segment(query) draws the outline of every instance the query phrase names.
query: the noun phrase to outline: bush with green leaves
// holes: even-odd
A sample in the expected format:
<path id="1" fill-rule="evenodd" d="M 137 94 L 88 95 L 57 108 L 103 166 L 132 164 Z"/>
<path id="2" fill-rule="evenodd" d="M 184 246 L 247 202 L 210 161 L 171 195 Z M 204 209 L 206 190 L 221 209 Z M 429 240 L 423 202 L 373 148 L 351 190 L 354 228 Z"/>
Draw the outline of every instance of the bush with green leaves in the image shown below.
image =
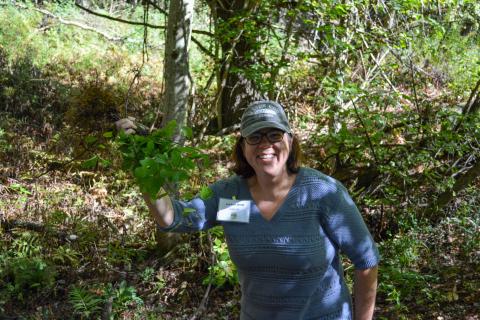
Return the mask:
<path id="1" fill-rule="evenodd" d="M 123 157 L 123 169 L 127 171 L 132 172 L 139 186 L 141 191 L 149 195 L 153 198 L 157 197 L 161 187 L 168 185 L 172 185 L 190 178 L 192 170 L 196 169 L 198 160 L 206 161 L 207 157 L 202 151 L 194 147 L 181 145 L 173 140 L 176 130 L 176 121 L 171 121 L 164 127 L 153 132 L 147 136 L 137 135 L 128 135 L 123 132 L 119 133 L 119 148 Z M 191 137 L 191 130 L 187 128 L 183 128 L 182 130 L 186 137 Z"/>

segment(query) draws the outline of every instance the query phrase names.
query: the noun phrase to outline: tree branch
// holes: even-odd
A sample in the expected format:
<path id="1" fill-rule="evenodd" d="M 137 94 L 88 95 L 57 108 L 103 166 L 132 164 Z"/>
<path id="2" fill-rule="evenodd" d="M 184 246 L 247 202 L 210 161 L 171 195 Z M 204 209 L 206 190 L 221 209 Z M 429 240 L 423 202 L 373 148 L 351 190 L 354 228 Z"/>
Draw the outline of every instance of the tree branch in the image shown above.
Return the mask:
<path id="1" fill-rule="evenodd" d="M 167 27 L 163 26 L 155 25 L 143 22 L 132 21 L 110 16 L 105 14 L 96 12 L 79 4 L 79 3 L 75 2 L 75 6 L 93 15 L 104 18 L 110 20 L 127 24 L 134 25 L 142 26 L 157 29 L 164 29 Z"/>
<path id="2" fill-rule="evenodd" d="M 45 15 L 53 18 L 57 20 L 61 23 L 65 25 L 69 25 L 77 27 L 82 29 L 85 30 L 97 33 L 106 38 L 107 40 L 112 41 L 120 41 L 123 39 L 118 37 L 114 37 L 102 31 L 96 29 L 90 26 L 84 25 L 78 22 L 66 20 L 62 19 L 64 18 L 59 17 L 48 11 L 43 9 L 35 8 L 30 8 L 33 10 L 41 13 Z M 25 7 L 17 3 L 14 5 L 16 6 L 23 9 L 31 9 L 26 7 Z"/>
<path id="3" fill-rule="evenodd" d="M 152 6 L 166 16 L 168 16 L 168 15 L 167 11 L 160 7 L 154 2 L 150 0 L 143 0 L 145 1 L 150 5 Z"/>
<path id="4" fill-rule="evenodd" d="M 203 53 L 215 60 L 216 58 L 216 56 L 206 48 L 202 45 L 200 41 L 193 37 L 191 37 L 192 42 L 194 42 Z"/>
<path id="5" fill-rule="evenodd" d="M 479 100 L 480 94 L 479 95 L 480 85 L 480 79 L 479 79 L 471 93 L 467 102 L 464 106 L 462 110 L 462 115 L 465 116 L 470 113 L 475 111 L 475 110 L 474 106 L 476 101 Z M 462 122 L 461 118 L 457 123 L 454 128 L 454 132 L 458 130 Z"/>
<path id="6" fill-rule="evenodd" d="M 81 5 L 77 3 L 75 3 L 76 6 L 85 11 L 93 15 L 101 17 L 110 20 L 127 24 L 134 25 L 142 26 L 155 29 L 165 29 L 165 26 L 155 25 L 143 22 L 132 21 L 114 17 L 104 14 L 96 12 Z M 198 47 L 203 53 L 212 58 L 215 58 L 215 55 L 202 45 L 200 41 L 193 37 L 191 39 Z M 198 30 L 192 30 L 192 33 L 202 34 L 207 36 L 214 37 L 214 35 L 208 31 Z M 152 4 L 155 8 L 159 10 L 163 13 L 168 16 L 166 12 L 162 9 L 149 1 L 149 4 Z"/>
<path id="7" fill-rule="evenodd" d="M 358 112 L 358 110 L 353 100 L 351 100 L 352 104 L 354 108 L 355 113 L 361 124 L 363 128 L 370 148 L 372 152 L 373 156 L 375 160 L 376 165 L 378 165 L 378 159 L 372 142 L 368 133 L 368 131 L 363 121 Z"/>
<path id="8" fill-rule="evenodd" d="M 148 23 L 135 21 L 127 20 L 121 18 L 113 17 L 109 15 L 97 12 L 83 6 L 76 2 L 75 5 L 81 9 L 93 15 L 104 18 L 110 20 L 127 24 L 147 27 L 155 29 L 166 29 L 166 26 L 156 25 L 155 25 Z M 192 30 L 192 34 L 193 33 L 204 35 L 211 37 L 215 37 L 213 36 L 215 35 L 210 32 L 202 30 Z M 161 10 L 164 14 L 168 16 L 165 12 L 163 12 L 165 11 L 157 6 L 153 6 L 157 9 Z"/>
<path id="9" fill-rule="evenodd" d="M 445 207 L 455 196 L 459 192 L 469 186 L 474 180 L 480 176 L 480 160 L 477 159 L 476 163 L 472 166 L 461 176 L 456 180 L 452 188 L 445 191 L 441 194 L 438 197 L 428 208 L 424 213 L 424 216 L 435 222 L 437 222 L 443 217 L 437 213 L 438 211 Z"/>
<path id="10" fill-rule="evenodd" d="M 47 233 L 50 235 L 57 237 L 61 240 L 65 240 L 68 234 L 66 232 L 62 231 L 55 230 L 45 225 L 36 222 L 17 220 L 16 219 L 10 220 L 6 220 L 0 219 L 0 227 L 6 231 L 4 232 L 9 232 L 13 229 L 17 228 L 29 230 L 41 233 Z"/>

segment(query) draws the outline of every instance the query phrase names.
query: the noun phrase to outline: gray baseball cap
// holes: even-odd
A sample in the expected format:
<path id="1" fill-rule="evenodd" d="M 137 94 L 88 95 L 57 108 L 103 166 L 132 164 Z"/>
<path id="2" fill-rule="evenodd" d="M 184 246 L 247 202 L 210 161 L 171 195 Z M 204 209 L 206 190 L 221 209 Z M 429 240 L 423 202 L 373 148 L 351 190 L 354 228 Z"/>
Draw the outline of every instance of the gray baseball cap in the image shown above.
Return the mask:
<path id="1" fill-rule="evenodd" d="M 266 128 L 276 128 L 288 133 L 292 133 L 285 113 L 282 106 L 278 103 L 273 101 L 265 100 L 263 101 L 257 101 L 250 104 L 245 110 L 242 116 L 240 131 L 242 136 L 246 137 L 259 130 Z"/>

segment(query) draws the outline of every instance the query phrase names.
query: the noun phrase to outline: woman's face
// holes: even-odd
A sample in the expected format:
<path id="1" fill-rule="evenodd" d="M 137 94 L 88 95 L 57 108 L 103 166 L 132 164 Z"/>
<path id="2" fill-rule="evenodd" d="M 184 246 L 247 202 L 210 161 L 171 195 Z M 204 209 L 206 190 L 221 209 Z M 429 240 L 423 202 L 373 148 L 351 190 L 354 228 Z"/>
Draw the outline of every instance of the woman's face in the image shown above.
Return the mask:
<path id="1" fill-rule="evenodd" d="M 273 177 L 278 176 L 286 170 L 286 164 L 291 148 L 291 139 L 289 135 L 280 130 L 272 128 L 268 128 L 257 131 L 247 138 L 244 138 L 242 147 L 244 156 L 257 175 L 266 174 Z M 259 140 L 258 144 L 249 144 L 249 142 L 255 143 Z"/>

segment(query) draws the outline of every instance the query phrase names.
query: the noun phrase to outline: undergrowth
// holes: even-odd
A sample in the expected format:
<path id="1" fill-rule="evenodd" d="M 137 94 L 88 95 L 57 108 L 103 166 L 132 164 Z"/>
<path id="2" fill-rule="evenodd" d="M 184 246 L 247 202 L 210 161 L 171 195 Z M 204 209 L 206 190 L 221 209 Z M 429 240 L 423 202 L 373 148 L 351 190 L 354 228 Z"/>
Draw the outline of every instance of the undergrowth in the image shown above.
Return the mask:
<path id="1" fill-rule="evenodd" d="M 18 317 L 62 319 L 67 314 L 79 319 L 97 318 L 106 313 L 117 319 L 181 318 L 195 313 L 210 285 L 209 304 L 203 319 L 234 317 L 240 312 L 238 279 L 220 229 L 194 235 L 183 235 L 179 244 L 167 253 L 160 251 L 155 227 L 130 176 L 119 170 L 121 159 L 113 138 L 113 120 L 131 114 L 151 125 L 158 124 L 157 112 L 161 104 L 161 49 L 154 47 L 144 65 L 141 53 L 143 29 L 105 22 L 101 23 L 68 5 L 47 4 L 46 9 L 65 18 L 97 23 L 103 30 L 123 39 L 117 43 L 110 43 L 94 32 L 82 32 L 36 12 L 9 6 L 0 7 L 0 21 L 9 21 L 9 28 L 0 29 L 0 219 L 0 314 Z M 419 37 L 410 58 L 424 68 L 416 73 L 418 83 L 416 99 L 411 86 L 408 65 L 392 58 L 382 71 L 399 86 L 394 94 L 382 81 L 374 80 L 370 89 L 360 88 L 354 79 L 331 74 L 325 76 L 325 66 L 319 63 L 313 67 L 303 59 L 292 65 L 281 82 L 292 106 L 287 108 L 293 123 L 305 142 L 306 164 L 337 176 L 349 186 L 379 243 L 382 256 L 377 313 L 379 319 L 418 319 L 467 317 L 480 307 L 480 257 L 478 180 L 460 193 L 439 213 L 443 218 L 432 224 L 429 216 L 418 215 L 432 195 L 448 190 L 459 170 L 454 161 L 468 167 L 479 154 L 479 116 L 465 119 L 460 131 L 451 130 L 458 120 L 462 104 L 480 69 L 475 22 L 466 37 L 463 23 L 444 32 L 440 29 L 431 37 Z M 224 136 L 206 136 L 197 143 L 213 160 L 211 165 L 193 173 L 189 180 L 179 185 L 179 194 L 190 199 L 205 185 L 229 174 L 229 153 L 237 137 L 232 134 Z M 208 115 L 214 98 L 204 91 L 197 96 L 200 116 Z M 197 51 L 192 62 L 202 84 L 207 83 L 209 64 L 198 63 L 200 57 Z M 332 110 L 337 102 L 355 99 L 358 109 Z M 142 8 L 137 7 L 125 16 L 139 21 L 142 17 Z M 379 184 L 367 185 L 369 175 L 380 175 Z M 150 33 L 150 44 L 160 42 L 164 35 Z M 325 130 L 329 122 L 337 122 L 336 131 Z M 152 16 L 152 23 L 163 24 L 163 17 Z"/>

